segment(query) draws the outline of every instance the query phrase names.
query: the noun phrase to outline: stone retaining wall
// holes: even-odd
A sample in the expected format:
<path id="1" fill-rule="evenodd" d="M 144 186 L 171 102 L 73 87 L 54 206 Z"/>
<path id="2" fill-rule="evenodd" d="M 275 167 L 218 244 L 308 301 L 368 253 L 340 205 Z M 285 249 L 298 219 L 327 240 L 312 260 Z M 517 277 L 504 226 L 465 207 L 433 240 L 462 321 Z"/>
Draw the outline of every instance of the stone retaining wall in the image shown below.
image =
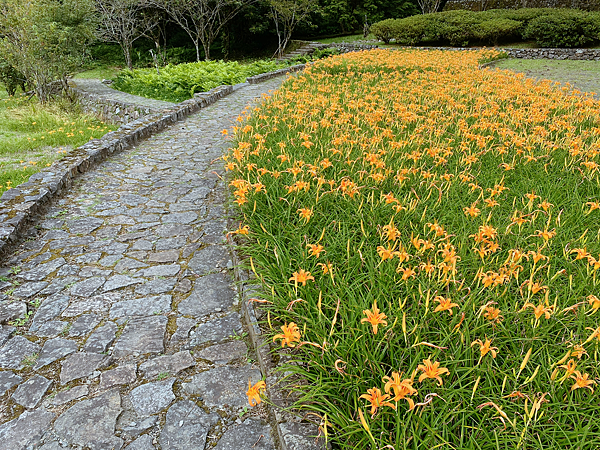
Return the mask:
<path id="1" fill-rule="evenodd" d="M 525 59 L 541 59 L 570 60 L 600 60 L 600 49 L 575 49 L 553 48 L 530 48 L 526 49 L 516 48 L 489 48 L 505 52 L 509 57 Z M 482 49 L 480 48 L 448 47 L 406 47 L 409 48 L 428 50 L 465 51 L 474 51 Z"/>
<path id="2" fill-rule="evenodd" d="M 600 61 L 600 49 L 573 49 L 551 48 L 519 49 L 513 48 L 502 49 L 511 57 L 515 58 L 532 59 L 581 60 L 593 60 Z"/>
<path id="3" fill-rule="evenodd" d="M 162 110 L 128 103 L 99 96 L 95 94 L 73 87 L 69 88 L 77 98 L 83 107 L 84 111 L 98 116 L 103 120 L 115 123 L 125 124 L 140 118 L 146 115 L 160 112 Z"/>

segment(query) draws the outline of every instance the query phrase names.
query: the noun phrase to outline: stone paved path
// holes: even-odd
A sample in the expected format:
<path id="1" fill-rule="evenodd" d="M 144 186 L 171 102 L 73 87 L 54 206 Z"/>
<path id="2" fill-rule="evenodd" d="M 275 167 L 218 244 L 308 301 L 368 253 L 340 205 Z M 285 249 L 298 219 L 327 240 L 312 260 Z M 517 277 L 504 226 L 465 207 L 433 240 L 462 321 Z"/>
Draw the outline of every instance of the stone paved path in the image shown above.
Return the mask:
<path id="1" fill-rule="evenodd" d="M 96 95 L 102 98 L 119 101 L 129 104 L 152 108 L 158 110 L 171 107 L 175 105 L 175 103 L 165 101 L 157 100 L 130 94 L 114 89 L 102 83 L 100 79 L 75 79 L 70 80 L 78 88 L 82 90 Z"/>
<path id="2" fill-rule="evenodd" d="M 225 206 L 227 184 L 221 180 L 222 162 L 218 160 L 227 144 L 220 132 L 231 124 L 247 103 L 281 84 L 281 78 L 256 85 L 247 85 L 195 115 L 81 176 L 67 194 L 53 205 L 46 216 L 29 233 L 30 238 L 0 271 L 0 380 L 0 450 L 119 449 L 202 450 L 275 449 L 260 406 L 244 416 L 248 381 L 257 382 L 262 377 L 244 338 L 236 292 L 232 282 L 231 259 L 224 240 L 227 222 Z"/>

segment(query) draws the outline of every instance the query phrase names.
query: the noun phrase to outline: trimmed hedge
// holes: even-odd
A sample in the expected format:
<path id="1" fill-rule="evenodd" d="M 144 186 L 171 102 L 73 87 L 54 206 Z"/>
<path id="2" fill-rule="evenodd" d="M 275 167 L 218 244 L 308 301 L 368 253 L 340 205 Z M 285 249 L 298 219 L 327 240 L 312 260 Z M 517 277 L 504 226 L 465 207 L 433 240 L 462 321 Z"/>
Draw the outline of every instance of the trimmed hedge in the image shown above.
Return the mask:
<path id="1" fill-rule="evenodd" d="M 526 8 L 515 10 L 492 10 L 480 12 L 456 10 L 413 16 L 402 19 L 388 19 L 372 25 L 371 32 L 379 39 L 387 43 L 393 40 L 398 44 L 409 45 L 435 44 L 457 46 L 465 46 L 477 44 L 490 45 L 497 45 L 503 42 L 512 42 L 528 39 L 534 39 L 539 47 L 564 47 L 569 48 L 594 45 L 600 41 L 600 13 L 568 9 L 534 8 Z"/>

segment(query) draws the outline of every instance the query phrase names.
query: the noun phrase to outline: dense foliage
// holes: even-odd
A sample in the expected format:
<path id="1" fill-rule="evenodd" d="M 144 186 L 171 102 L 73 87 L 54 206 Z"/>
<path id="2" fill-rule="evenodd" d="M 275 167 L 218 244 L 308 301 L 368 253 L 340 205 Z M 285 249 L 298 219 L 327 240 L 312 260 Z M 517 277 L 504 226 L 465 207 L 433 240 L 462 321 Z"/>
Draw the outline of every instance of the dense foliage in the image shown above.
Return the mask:
<path id="1" fill-rule="evenodd" d="M 120 73 L 116 78 L 113 87 L 128 93 L 166 101 L 179 102 L 192 97 L 194 93 L 207 91 L 220 85 L 231 85 L 244 82 L 247 77 L 274 70 L 283 67 L 285 64 L 274 61 L 263 60 L 245 64 L 241 64 L 237 62 L 207 61 L 176 65 L 168 65 L 158 71 L 154 69 L 137 69 L 132 71 L 126 70 Z"/>
<path id="2" fill-rule="evenodd" d="M 240 117 L 235 141 L 225 160 L 234 197 L 243 219 L 237 231 L 250 268 L 262 285 L 263 324 L 280 350 L 281 374 L 298 396 L 306 419 L 315 421 L 338 449 L 596 449 L 600 438 L 600 405 L 598 401 L 600 326 L 598 275 L 600 267 L 600 102 L 547 80 L 539 82 L 511 72 L 477 69 L 481 61 L 498 55 L 493 51 L 452 52 L 375 50 L 331 57 L 319 62 L 287 82 L 248 117 Z"/>
<path id="3" fill-rule="evenodd" d="M 370 31 L 379 39 L 387 43 L 394 39 L 397 44 L 413 45 L 437 43 L 442 45 L 465 46 L 474 44 L 497 45 L 504 42 L 513 42 L 525 39 L 533 39 L 541 47 L 577 47 L 594 44 L 600 42 L 600 13 L 565 9 L 532 8 L 515 10 L 492 10 L 481 12 L 458 10 L 409 17 L 402 19 L 388 19 L 374 24 Z"/>

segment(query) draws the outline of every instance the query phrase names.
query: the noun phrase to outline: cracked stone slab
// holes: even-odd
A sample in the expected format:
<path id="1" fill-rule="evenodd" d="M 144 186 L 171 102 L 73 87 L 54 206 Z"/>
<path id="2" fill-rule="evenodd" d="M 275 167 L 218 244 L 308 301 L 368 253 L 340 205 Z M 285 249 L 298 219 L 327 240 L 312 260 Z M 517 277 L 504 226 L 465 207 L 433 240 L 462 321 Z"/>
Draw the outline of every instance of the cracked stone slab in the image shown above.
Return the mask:
<path id="1" fill-rule="evenodd" d="M 232 288 L 231 283 L 227 276 L 221 273 L 214 273 L 202 277 L 196 280 L 194 289 L 188 297 L 179 303 L 178 310 L 181 314 L 199 317 L 216 312 L 225 311 L 231 307 L 235 300 L 235 293 Z"/>
<path id="2" fill-rule="evenodd" d="M 67 322 L 54 320 L 47 322 L 40 326 L 35 332 L 36 336 L 41 337 L 45 337 L 52 338 L 56 337 L 63 332 L 68 324 Z"/>
<path id="3" fill-rule="evenodd" d="M 27 312 L 27 306 L 25 302 L 16 301 L 11 303 L 5 303 L 0 305 L 0 324 L 4 324 L 14 320 L 20 318 L 24 317 Z"/>
<path id="4" fill-rule="evenodd" d="M 69 297 L 61 294 L 54 294 L 44 300 L 36 313 L 35 313 L 30 331 L 34 332 L 45 322 L 53 319 L 58 316 L 68 307 L 69 301 Z"/>
<path id="5" fill-rule="evenodd" d="M 26 411 L 16 418 L 10 421 L 0 425 L 0 450 L 10 450 L 23 449 L 38 443 L 40 439 L 47 430 L 49 425 L 56 415 L 42 408 L 31 411 Z"/>
<path id="6" fill-rule="evenodd" d="M 129 423 L 127 426 L 123 427 L 122 432 L 124 436 L 130 437 L 134 437 L 139 435 L 145 431 L 155 426 L 159 421 L 159 416 L 155 415 L 138 421 Z"/>
<path id="7" fill-rule="evenodd" d="M 74 341 L 61 338 L 53 338 L 46 341 L 38 358 L 35 365 L 34 370 L 37 370 L 58 360 L 78 350 L 78 344 Z"/>
<path id="8" fill-rule="evenodd" d="M 170 375 L 175 375 L 185 369 L 195 365 L 195 361 L 189 351 L 182 351 L 171 355 L 159 356 L 149 360 L 140 365 L 140 371 L 144 374 L 145 378 L 150 379 L 154 378 L 160 374 L 167 373 Z"/>
<path id="9" fill-rule="evenodd" d="M 120 366 L 102 373 L 100 376 L 99 390 L 106 390 L 115 386 L 133 384 L 137 378 L 137 370 L 135 364 L 130 364 L 128 365 Z"/>
<path id="10" fill-rule="evenodd" d="M 171 342 L 176 343 L 188 339 L 191 328 L 197 324 L 196 320 L 184 317 L 179 317 L 176 321 L 177 328 L 175 332 L 171 338 Z"/>
<path id="11" fill-rule="evenodd" d="M 199 275 L 203 275 L 212 271 L 219 270 L 226 268 L 230 259 L 230 255 L 226 247 L 222 245 L 210 245 L 197 251 L 189 262 L 188 267 L 195 273 Z"/>
<path id="12" fill-rule="evenodd" d="M 240 340 L 210 346 L 196 353 L 195 353 L 197 357 L 217 363 L 227 363 L 234 360 L 246 357 L 248 352 L 248 348 L 244 342 Z"/>
<path id="13" fill-rule="evenodd" d="M 139 437 L 129 444 L 124 450 L 150 450 L 154 448 L 152 441 L 153 441 L 152 437 L 147 434 Z"/>
<path id="14" fill-rule="evenodd" d="M 125 327 L 123 333 L 117 341 L 113 350 L 114 357 L 120 357 L 136 353 L 144 354 L 147 353 L 164 353 L 164 341 L 167 323 L 167 317 L 160 315 L 155 316 L 135 318 L 129 321 Z"/>
<path id="15" fill-rule="evenodd" d="M 65 441 L 70 445 L 75 445 L 88 447 L 92 450 L 102 450 L 114 448 L 119 449 L 123 446 L 123 440 L 114 435 L 117 418 L 122 411 L 119 391 L 110 391 L 98 397 L 78 402 L 63 413 L 54 423 L 54 429 L 59 438 Z"/>
<path id="16" fill-rule="evenodd" d="M 19 277 L 23 279 L 29 281 L 40 281 L 66 264 L 66 260 L 62 257 L 53 260 L 47 263 L 39 265 L 35 268 L 26 272 L 19 273 Z"/>
<path id="17" fill-rule="evenodd" d="M 191 401 L 185 400 L 176 403 L 170 407 L 167 413 L 165 424 L 159 438 L 159 442 L 162 450 L 181 450 L 202 449 L 205 447 L 208 429 L 219 420 L 219 416 L 215 414 L 208 414 Z"/>
<path id="18" fill-rule="evenodd" d="M 159 412 L 167 407 L 175 398 L 173 391 L 173 384 L 176 378 L 171 378 L 163 381 L 151 382 L 137 387 L 130 392 L 129 397 L 135 411 L 141 417 L 145 417 Z"/>
<path id="19" fill-rule="evenodd" d="M 90 336 L 87 340 L 83 348 L 84 351 L 91 353 L 104 353 L 116 338 L 116 334 L 118 327 L 114 322 L 106 322 L 105 324 L 97 328 Z"/>
<path id="20" fill-rule="evenodd" d="M 71 295 L 83 297 L 89 297 L 93 295 L 106 281 L 104 277 L 93 277 L 77 283 L 71 287 L 70 291 Z"/>
<path id="21" fill-rule="evenodd" d="M 263 425 L 259 420 L 253 419 L 247 419 L 241 424 L 235 426 L 227 430 L 219 440 L 217 444 L 214 448 L 216 450 L 238 450 L 242 449 L 265 450 L 275 450 L 271 437 L 269 425 Z"/>
<path id="22" fill-rule="evenodd" d="M 63 391 L 57 393 L 50 403 L 55 406 L 60 406 L 70 402 L 77 399 L 87 396 L 89 392 L 89 387 L 86 385 L 79 385 L 71 388 L 67 390 Z"/>
<path id="23" fill-rule="evenodd" d="M 248 401 L 246 394 L 246 390 L 248 385 L 248 379 L 253 384 L 261 380 L 262 376 L 260 370 L 252 367 L 251 365 L 246 365 L 242 367 L 222 366 L 199 373 L 193 376 L 190 382 L 181 384 L 183 391 L 191 395 L 197 395 L 201 396 L 205 404 L 210 407 L 228 406 L 237 409 L 247 405 Z"/>
<path id="24" fill-rule="evenodd" d="M 10 338 L 14 333 L 16 329 L 15 327 L 9 326 L 0 326 L 0 347 L 4 345 Z"/>
<path id="25" fill-rule="evenodd" d="M 11 371 L 0 371 L 0 396 L 4 395 L 10 389 L 22 382 L 22 378 Z"/>
<path id="26" fill-rule="evenodd" d="M 29 298 L 33 296 L 39 292 L 47 286 L 48 286 L 48 282 L 29 282 L 23 284 L 13 291 L 12 296 L 20 298 Z"/>
<path id="27" fill-rule="evenodd" d="M 177 264 L 172 264 L 168 265 L 158 265 L 143 269 L 135 273 L 135 276 L 139 276 L 148 278 L 151 277 L 170 277 L 174 276 L 178 274 L 180 270 L 180 266 Z"/>
<path id="28" fill-rule="evenodd" d="M 107 280 L 103 287 L 103 292 L 106 292 L 118 289 L 135 284 L 141 283 L 141 280 L 132 278 L 128 276 L 124 275 L 115 275 Z"/>
<path id="29" fill-rule="evenodd" d="M 279 423 L 278 426 L 286 449 L 291 450 L 325 450 L 329 448 L 323 438 L 317 438 L 320 434 L 317 426 L 310 424 L 287 422 L 289 423 Z"/>
<path id="30" fill-rule="evenodd" d="M 135 293 L 139 295 L 163 294 L 172 291 L 175 285 L 176 281 L 173 277 L 168 279 L 157 279 L 148 281 L 141 285 L 136 287 Z"/>
<path id="31" fill-rule="evenodd" d="M 80 219 L 67 222 L 67 226 L 69 230 L 72 234 L 88 234 L 94 231 L 104 224 L 104 220 L 102 219 L 91 217 L 87 217 L 89 218 Z"/>
<path id="32" fill-rule="evenodd" d="M 52 384 L 54 382 L 40 375 L 36 375 L 31 378 L 22 384 L 16 389 L 11 398 L 17 403 L 28 409 L 32 409 L 38 406 L 44 396 Z"/>
<path id="33" fill-rule="evenodd" d="M 168 312 L 171 310 L 171 305 L 172 297 L 169 295 L 162 295 L 158 296 L 154 296 L 138 299 L 129 300 L 115 303 L 110 310 L 110 319 L 135 316 L 146 316 Z"/>
<path id="34" fill-rule="evenodd" d="M 60 374 L 60 380 L 61 384 L 65 384 L 73 380 L 86 377 L 90 375 L 99 367 L 106 357 L 105 355 L 91 353 L 79 352 L 70 356 L 64 361 L 62 363 L 62 368 Z"/>
<path id="35" fill-rule="evenodd" d="M 179 250 L 166 250 L 168 251 L 163 251 L 155 253 L 150 253 L 148 256 L 148 261 L 150 262 L 165 263 L 169 262 L 173 263 L 179 260 Z"/>
<path id="36" fill-rule="evenodd" d="M 96 295 L 86 299 L 74 299 L 68 307 L 62 313 L 62 317 L 73 317 L 78 316 L 86 312 L 102 313 L 108 310 L 111 304 L 120 299 L 122 297 L 117 293 L 106 293 L 104 294 Z"/>
<path id="37" fill-rule="evenodd" d="M 79 317 L 73 322 L 71 327 L 69 331 L 69 336 L 74 337 L 79 337 L 84 336 L 92 332 L 92 331 L 100 322 L 102 318 L 100 315 L 91 313 L 87 313 L 89 314 L 84 314 Z"/>
<path id="38" fill-rule="evenodd" d="M 10 339 L 0 350 L 0 368 L 7 369 L 17 369 L 19 370 L 25 367 L 24 360 L 27 358 L 31 358 L 35 355 L 39 354 L 41 350 L 40 346 L 28 340 L 24 336 L 17 335 Z"/>
<path id="39" fill-rule="evenodd" d="M 219 343 L 232 337 L 238 335 L 242 332 L 242 328 L 240 315 L 236 312 L 234 312 L 223 317 L 214 319 L 205 323 L 199 325 L 196 330 L 193 337 L 190 342 L 190 346 L 195 346 L 210 342 Z"/>

